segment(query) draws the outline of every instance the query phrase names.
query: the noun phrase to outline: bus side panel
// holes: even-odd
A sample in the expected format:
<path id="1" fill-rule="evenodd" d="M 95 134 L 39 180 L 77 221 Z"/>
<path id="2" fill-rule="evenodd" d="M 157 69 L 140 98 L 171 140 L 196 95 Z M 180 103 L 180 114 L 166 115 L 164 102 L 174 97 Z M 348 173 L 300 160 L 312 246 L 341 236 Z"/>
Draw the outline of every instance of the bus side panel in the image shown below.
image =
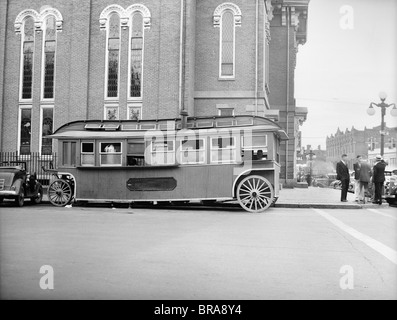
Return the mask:
<path id="1" fill-rule="evenodd" d="M 122 168 L 77 169 L 75 174 L 77 189 L 76 199 L 87 199 L 100 200 L 113 199 L 137 201 L 142 200 L 162 200 L 185 199 L 200 199 L 231 198 L 232 194 L 231 192 L 233 180 L 233 169 L 236 165 L 222 165 L 218 166 L 196 166 L 153 168 L 148 167 L 136 169 Z M 171 190 L 150 191 L 146 190 L 138 191 L 130 191 L 127 187 L 127 182 L 131 179 L 142 179 L 144 182 L 146 177 L 152 180 L 156 178 L 173 178 L 177 181 L 175 189 Z M 161 179 L 159 179 L 159 185 L 161 185 Z"/>
<path id="2" fill-rule="evenodd" d="M 178 178 L 178 183 L 180 180 L 179 189 L 175 195 L 178 197 L 182 193 L 182 198 L 187 199 L 191 198 L 195 199 L 200 198 L 204 199 L 223 198 L 228 198 L 232 197 L 233 171 L 235 165 L 226 165 L 200 166 L 181 167 L 181 174 Z"/>

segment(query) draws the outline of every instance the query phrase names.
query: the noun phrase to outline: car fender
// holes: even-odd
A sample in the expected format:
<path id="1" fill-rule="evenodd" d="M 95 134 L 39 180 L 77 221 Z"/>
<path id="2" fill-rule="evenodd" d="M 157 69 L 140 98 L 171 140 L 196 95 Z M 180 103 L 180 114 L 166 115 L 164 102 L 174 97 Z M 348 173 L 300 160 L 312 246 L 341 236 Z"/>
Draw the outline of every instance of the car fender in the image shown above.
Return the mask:
<path id="1" fill-rule="evenodd" d="M 16 179 L 12 185 L 15 189 L 14 191 L 18 194 L 21 192 L 21 188 L 23 192 L 23 186 L 22 179 L 17 179 L 17 181 Z"/>

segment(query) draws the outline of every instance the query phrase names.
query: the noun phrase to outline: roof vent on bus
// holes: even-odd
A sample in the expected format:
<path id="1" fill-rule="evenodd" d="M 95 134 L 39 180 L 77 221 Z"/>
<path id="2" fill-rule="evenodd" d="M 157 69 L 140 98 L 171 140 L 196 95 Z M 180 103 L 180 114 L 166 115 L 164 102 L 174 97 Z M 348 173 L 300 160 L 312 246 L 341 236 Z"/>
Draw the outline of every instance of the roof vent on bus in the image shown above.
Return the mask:
<path id="1" fill-rule="evenodd" d="M 114 131 L 119 129 L 120 125 L 118 124 L 112 124 L 106 123 L 108 124 L 103 124 L 102 127 L 102 129 L 106 130 L 109 131 L 107 130 L 112 130 Z"/>
<path id="2" fill-rule="evenodd" d="M 102 128 L 102 124 L 92 123 L 88 124 L 86 124 L 84 128 L 87 130 L 100 130 Z"/>
<path id="3" fill-rule="evenodd" d="M 118 124 L 107 123 L 103 124 L 99 123 L 89 123 L 91 124 L 86 124 L 84 128 L 87 130 L 100 130 L 111 131 L 115 131 L 119 129 L 120 125 Z"/>

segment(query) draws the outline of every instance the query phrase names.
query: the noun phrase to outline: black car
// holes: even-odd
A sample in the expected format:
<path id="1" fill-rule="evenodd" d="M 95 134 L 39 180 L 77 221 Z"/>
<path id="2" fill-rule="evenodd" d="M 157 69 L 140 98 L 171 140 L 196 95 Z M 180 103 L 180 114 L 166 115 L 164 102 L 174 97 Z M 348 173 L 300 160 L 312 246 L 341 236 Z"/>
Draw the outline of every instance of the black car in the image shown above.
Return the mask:
<path id="1" fill-rule="evenodd" d="M 33 204 L 38 204 L 42 201 L 43 193 L 43 188 L 41 184 L 37 181 L 37 177 L 35 173 L 31 174 L 27 173 L 22 165 L 17 165 L 15 166 L 0 166 L 0 203 L 2 203 L 4 199 L 14 199 L 17 206 L 22 207 L 24 203 L 24 198 L 29 198 Z"/>

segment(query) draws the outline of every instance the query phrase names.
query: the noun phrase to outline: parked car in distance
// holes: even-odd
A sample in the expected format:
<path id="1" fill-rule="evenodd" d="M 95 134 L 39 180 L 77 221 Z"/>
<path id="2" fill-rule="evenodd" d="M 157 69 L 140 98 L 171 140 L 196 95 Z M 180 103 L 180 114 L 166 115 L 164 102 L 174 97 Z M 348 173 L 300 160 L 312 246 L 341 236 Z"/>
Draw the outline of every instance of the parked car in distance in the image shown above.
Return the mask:
<path id="1" fill-rule="evenodd" d="M 341 189 L 341 181 L 339 180 L 333 180 L 335 181 L 331 182 L 329 186 L 332 188 L 337 189 Z"/>
<path id="2" fill-rule="evenodd" d="M 312 185 L 316 187 L 328 187 L 329 185 L 329 179 L 328 175 L 322 174 L 318 174 L 320 175 L 316 175 L 313 177 L 313 181 Z"/>
<path id="3" fill-rule="evenodd" d="M 348 192 L 353 193 L 354 193 L 355 189 L 355 183 L 354 176 L 354 172 L 351 172 L 350 175 L 350 180 L 348 190 Z M 330 188 L 339 189 L 341 189 L 341 181 L 339 180 L 333 180 L 329 185 Z M 335 177 L 336 179 L 336 174 Z"/>
<path id="4" fill-rule="evenodd" d="M 386 177 L 385 186 L 385 191 L 384 196 L 385 200 L 390 204 L 388 205 L 397 205 L 397 169 L 394 169 L 394 170 L 385 172 L 385 179 Z"/>
<path id="5" fill-rule="evenodd" d="M 336 178 L 337 174 L 335 173 L 328 173 L 327 175 L 329 180 L 328 185 L 329 185 L 336 180 Z"/>
<path id="6" fill-rule="evenodd" d="M 4 163 L 7 165 L 0 166 L 0 203 L 2 203 L 4 199 L 14 199 L 17 206 L 22 207 L 24 203 L 24 198 L 29 198 L 33 204 L 38 204 L 42 201 L 43 193 L 43 187 L 37 180 L 36 173 L 30 174 L 26 172 L 24 162 L 13 161 L 12 164 L 17 164 L 12 167 L 10 162 Z"/>

